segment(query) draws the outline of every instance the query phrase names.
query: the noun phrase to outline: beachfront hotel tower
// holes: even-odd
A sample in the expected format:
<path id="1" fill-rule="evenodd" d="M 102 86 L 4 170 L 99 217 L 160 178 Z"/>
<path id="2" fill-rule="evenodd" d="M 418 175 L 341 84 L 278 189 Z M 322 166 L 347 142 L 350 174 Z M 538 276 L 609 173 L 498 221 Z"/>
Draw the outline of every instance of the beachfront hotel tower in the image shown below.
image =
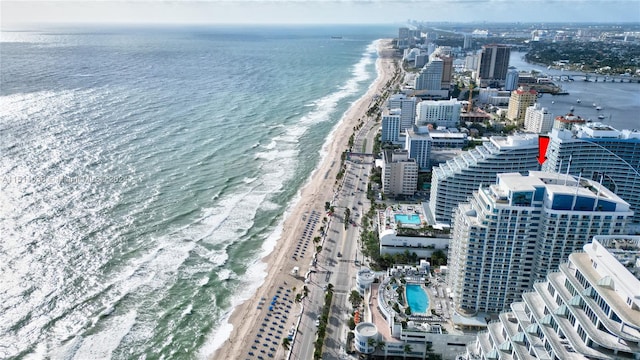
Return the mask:
<path id="1" fill-rule="evenodd" d="M 457 99 L 450 99 L 448 100 L 442 100 L 438 101 L 432 100 L 427 100 L 420 102 L 417 106 L 415 121 L 417 125 L 435 124 L 438 127 L 454 128 L 460 120 L 461 104 Z"/>
<path id="2" fill-rule="evenodd" d="M 429 206 L 431 214 L 436 223 L 451 224 L 453 210 L 461 203 L 465 201 L 481 185 L 495 184 L 497 172 L 526 172 L 530 170 L 537 170 L 539 166 L 536 158 L 538 149 L 538 136 L 531 134 L 521 134 L 504 137 L 492 137 L 482 145 L 465 152 L 454 158 L 433 168 Z"/>
<path id="3" fill-rule="evenodd" d="M 489 86 L 496 87 L 504 86 L 509 66 L 510 51 L 510 47 L 506 45 L 491 44 L 482 46 L 479 59 L 477 71 L 477 82 L 483 87 Z"/>
<path id="4" fill-rule="evenodd" d="M 518 359 L 523 360 L 546 359 L 550 360 L 621 359 L 640 359 L 640 236 L 597 236 L 580 251 L 574 253 L 554 271 L 548 274 L 546 281 L 536 283 L 533 289 L 524 293 L 521 300 L 510 305 L 510 311 L 500 314 L 498 321 L 491 322 L 485 331 L 479 333 L 475 342 L 467 346 L 467 359 Z"/>
<path id="5" fill-rule="evenodd" d="M 400 112 L 397 108 L 392 110 L 386 111 L 382 114 L 381 125 L 381 142 L 385 142 L 398 143 L 400 134 L 401 120 Z"/>
<path id="6" fill-rule="evenodd" d="M 417 99 L 414 97 L 408 97 L 404 94 L 394 94 L 389 98 L 388 103 L 388 107 L 390 110 L 395 109 L 399 109 L 400 121 L 400 132 L 404 132 L 408 128 L 414 125 L 416 114 L 416 109 Z"/>
<path id="7" fill-rule="evenodd" d="M 426 126 L 414 126 L 407 130 L 405 141 L 405 150 L 409 152 L 409 157 L 416 160 L 418 167 L 420 171 L 427 171 L 431 170 L 430 165 L 431 159 L 430 161 L 432 143 L 432 139 Z"/>
<path id="8" fill-rule="evenodd" d="M 384 194 L 389 195 L 414 195 L 417 189 L 418 175 L 418 165 L 415 159 L 409 158 L 409 153 L 407 150 L 395 149 L 388 149 L 383 151 L 382 188 Z"/>
<path id="9" fill-rule="evenodd" d="M 640 227 L 640 130 L 619 130 L 600 123 L 586 123 L 582 125 L 574 126 L 572 130 L 553 129 L 550 136 L 550 142 L 547 151 L 547 160 L 542 166 L 543 171 L 567 173 L 577 176 L 581 173 L 583 177 L 599 182 L 629 203 L 634 213 L 633 224 Z"/>
<path id="10" fill-rule="evenodd" d="M 430 61 L 422 68 L 415 80 L 414 86 L 415 90 L 419 90 L 440 91 L 442 82 L 444 68 L 444 64 L 443 60 L 437 57 L 430 57 Z"/>
<path id="11" fill-rule="evenodd" d="M 554 121 L 552 114 L 545 108 L 540 106 L 540 104 L 536 103 L 527 108 L 525 113 L 524 122 L 524 126 L 526 131 L 534 133 L 542 134 L 546 134 L 552 129 Z"/>
<path id="12" fill-rule="evenodd" d="M 469 202 L 459 205 L 455 213 L 448 259 L 449 272 L 448 281 L 452 290 L 454 305 L 460 314 L 470 316 L 479 312 L 492 313 L 503 311 L 513 302 L 518 300 L 522 292 L 531 289 L 535 281 L 544 279 L 548 272 L 556 268 L 573 252 L 578 251 L 595 235 L 625 235 L 627 221 L 632 215 L 627 202 L 596 182 L 567 175 L 537 171 L 532 171 L 526 176 L 516 173 L 497 174 L 498 183 L 481 187 L 474 193 Z"/>

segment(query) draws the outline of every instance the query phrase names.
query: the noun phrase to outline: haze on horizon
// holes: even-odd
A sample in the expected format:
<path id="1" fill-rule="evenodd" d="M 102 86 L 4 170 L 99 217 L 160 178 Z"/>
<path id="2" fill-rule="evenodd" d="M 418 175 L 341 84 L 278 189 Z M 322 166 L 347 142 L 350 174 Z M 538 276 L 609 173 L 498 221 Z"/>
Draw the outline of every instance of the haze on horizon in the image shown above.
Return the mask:
<path id="1" fill-rule="evenodd" d="M 512 0 L 230 0 L 179 1 L 129 1 L 99 0 L 79 1 L 57 0 L 40 1 L 24 0 L 0 1 L 0 27 L 8 28 L 24 25 L 51 24 L 254 24 L 402 24 L 409 20 L 440 22 L 559 22 L 640 23 L 640 0 L 532 0 L 528 1 Z"/>

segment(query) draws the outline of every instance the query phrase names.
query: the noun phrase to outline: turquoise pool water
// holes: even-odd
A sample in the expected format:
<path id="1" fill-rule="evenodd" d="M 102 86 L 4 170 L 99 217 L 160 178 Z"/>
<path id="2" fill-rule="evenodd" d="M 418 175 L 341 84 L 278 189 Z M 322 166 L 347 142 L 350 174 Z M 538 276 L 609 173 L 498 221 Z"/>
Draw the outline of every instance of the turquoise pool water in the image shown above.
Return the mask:
<path id="1" fill-rule="evenodd" d="M 420 285 L 416 285 L 406 284 L 406 294 L 407 302 L 411 309 L 412 313 L 426 313 L 427 309 L 429 305 L 429 299 L 426 293 Z"/>
<path id="2" fill-rule="evenodd" d="M 396 214 L 395 217 L 396 222 L 400 222 L 404 224 L 414 224 L 418 225 L 421 224 L 420 217 L 419 215 L 415 215 L 411 214 L 411 215 L 400 214 Z"/>

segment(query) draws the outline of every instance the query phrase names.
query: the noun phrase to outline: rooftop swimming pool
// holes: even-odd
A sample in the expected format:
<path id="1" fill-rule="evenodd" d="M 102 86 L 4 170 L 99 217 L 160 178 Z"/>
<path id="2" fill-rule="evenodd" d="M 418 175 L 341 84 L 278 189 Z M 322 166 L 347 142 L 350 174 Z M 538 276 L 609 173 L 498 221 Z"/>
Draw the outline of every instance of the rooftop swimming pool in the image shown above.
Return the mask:
<path id="1" fill-rule="evenodd" d="M 405 293 L 406 293 L 407 302 L 411 309 L 412 313 L 426 313 L 429 306 L 429 299 L 425 291 L 420 285 L 411 284 L 407 284 Z"/>
<path id="2" fill-rule="evenodd" d="M 396 222 L 400 222 L 404 224 L 411 224 L 420 225 L 421 223 L 420 216 L 418 215 L 412 214 L 408 215 L 404 214 L 395 214 L 394 216 Z"/>

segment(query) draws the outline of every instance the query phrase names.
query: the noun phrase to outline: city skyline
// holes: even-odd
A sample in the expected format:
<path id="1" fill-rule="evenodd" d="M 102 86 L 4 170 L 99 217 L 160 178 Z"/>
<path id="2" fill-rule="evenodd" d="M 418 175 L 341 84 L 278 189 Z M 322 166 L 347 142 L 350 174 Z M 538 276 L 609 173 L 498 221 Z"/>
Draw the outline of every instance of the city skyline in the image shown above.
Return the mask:
<path id="1" fill-rule="evenodd" d="M 105 24 L 111 23 L 118 24 L 402 24 L 411 19 L 416 21 L 483 22 L 580 22 L 619 23 L 640 22 L 640 2 L 629 0 L 606 1 L 602 0 L 539 0 L 531 2 L 523 2 L 508 0 L 482 0 L 478 1 L 460 0 L 430 0 L 426 1 L 406 0 L 399 1 L 383 0 L 273 0 L 267 1 L 249 0 L 174 1 L 170 2 L 152 1 L 133 1 L 127 2 L 105 1 L 46 1 L 14 0 L 2 2 L 1 23 L 3 28 L 22 25 L 78 23 Z"/>

